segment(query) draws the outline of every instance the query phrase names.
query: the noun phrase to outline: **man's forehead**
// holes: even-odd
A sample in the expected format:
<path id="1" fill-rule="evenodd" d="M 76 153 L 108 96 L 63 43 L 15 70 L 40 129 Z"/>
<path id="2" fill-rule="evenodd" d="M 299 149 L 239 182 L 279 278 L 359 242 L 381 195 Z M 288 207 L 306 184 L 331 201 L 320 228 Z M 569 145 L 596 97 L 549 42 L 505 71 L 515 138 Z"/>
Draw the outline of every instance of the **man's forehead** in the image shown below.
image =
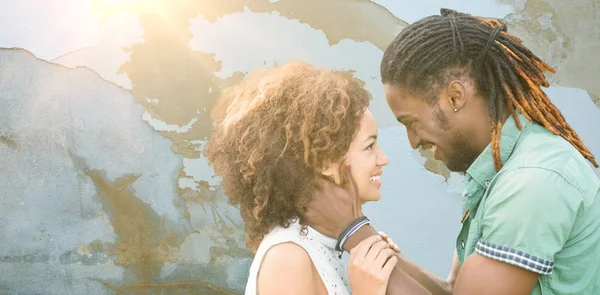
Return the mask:
<path id="1" fill-rule="evenodd" d="M 423 100 L 415 97 L 411 94 L 406 91 L 399 89 L 389 89 L 387 93 L 387 97 L 388 103 L 394 113 L 396 117 L 405 116 L 414 116 L 415 112 L 417 112 L 422 109 L 428 107 L 427 103 Z"/>
<path id="2" fill-rule="evenodd" d="M 417 96 L 409 91 L 403 87 L 392 85 L 385 85 L 385 92 L 388 98 L 392 100 L 395 104 L 411 104 L 419 100 Z"/>

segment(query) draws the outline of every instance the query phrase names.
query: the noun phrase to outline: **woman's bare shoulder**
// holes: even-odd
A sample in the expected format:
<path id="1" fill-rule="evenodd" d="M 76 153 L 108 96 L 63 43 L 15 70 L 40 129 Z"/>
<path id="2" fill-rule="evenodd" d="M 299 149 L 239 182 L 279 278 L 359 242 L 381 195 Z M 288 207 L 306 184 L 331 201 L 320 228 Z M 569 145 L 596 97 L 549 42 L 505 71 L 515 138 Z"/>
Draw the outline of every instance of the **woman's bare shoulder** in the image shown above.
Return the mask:
<path id="1" fill-rule="evenodd" d="M 287 242 L 272 246 L 265 254 L 259 270 L 257 286 L 261 295 L 282 294 L 306 294 L 308 290 L 315 290 L 315 286 L 312 262 L 308 253 L 298 244 L 291 242 Z"/>

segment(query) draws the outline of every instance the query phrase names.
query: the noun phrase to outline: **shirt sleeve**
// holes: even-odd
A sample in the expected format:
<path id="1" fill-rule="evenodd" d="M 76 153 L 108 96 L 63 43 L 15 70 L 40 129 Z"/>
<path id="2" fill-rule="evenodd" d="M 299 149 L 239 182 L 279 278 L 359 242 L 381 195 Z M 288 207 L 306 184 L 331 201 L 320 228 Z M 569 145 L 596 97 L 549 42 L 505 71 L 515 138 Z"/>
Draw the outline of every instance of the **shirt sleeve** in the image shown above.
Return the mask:
<path id="1" fill-rule="evenodd" d="M 582 205 L 582 195 L 580 191 L 566 180 L 557 172 L 541 168 L 521 168 L 506 172 L 491 188 L 490 194 L 482 208 L 484 210 L 481 223 L 482 237 L 477 243 L 475 252 L 483 256 L 520 267 L 530 271 L 545 275 L 552 273 L 554 266 L 554 255 L 562 249 L 565 244 L 574 225 L 579 210 Z"/>

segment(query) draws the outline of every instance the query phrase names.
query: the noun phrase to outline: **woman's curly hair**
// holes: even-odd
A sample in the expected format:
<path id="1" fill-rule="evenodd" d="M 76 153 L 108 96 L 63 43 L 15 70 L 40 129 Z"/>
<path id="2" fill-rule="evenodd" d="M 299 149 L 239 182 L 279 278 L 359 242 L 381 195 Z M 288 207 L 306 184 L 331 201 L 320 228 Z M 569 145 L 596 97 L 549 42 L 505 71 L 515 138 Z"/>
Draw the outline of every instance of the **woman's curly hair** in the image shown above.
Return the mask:
<path id="1" fill-rule="evenodd" d="M 291 219 L 298 217 L 302 223 L 303 210 L 323 170 L 346 154 L 352 140 L 358 131 L 360 122 L 371 98 L 370 94 L 349 73 L 337 72 L 313 66 L 304 62 L 292 62 L 285 65 L 254 72 L 240 83 L 224 91 L 211 115 L 215 123 L 212 135 L 202 151 L 213 167 L 216 174 L 220 176 L 230 203 L 239 207 L 247 232 L 247 246 L 255 251 L 267 232 L 277 225 L 288 227 Z"/>

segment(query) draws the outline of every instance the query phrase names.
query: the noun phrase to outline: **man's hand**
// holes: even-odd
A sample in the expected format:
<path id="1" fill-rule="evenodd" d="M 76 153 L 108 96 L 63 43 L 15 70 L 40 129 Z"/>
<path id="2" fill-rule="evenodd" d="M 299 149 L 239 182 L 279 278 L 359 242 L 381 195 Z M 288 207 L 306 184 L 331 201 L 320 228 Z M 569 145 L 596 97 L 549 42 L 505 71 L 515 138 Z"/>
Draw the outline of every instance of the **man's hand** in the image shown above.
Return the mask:
<path id="1" fill-rule="evenodd" d="M 362 216 L 361 203 L 358 194 L 355 182 L 350 173 L 350 167 L 346 159 L 340 164 L 339 173 L 341 180 L 341 186 L 324 178 L 319 180 L 318 186 L 315 190 L 311 199 L 305 209 L 304 216 L 307 224 L 323 234 L 337 239 L 342 230 L 352 221 L 358 217 Z"/>

